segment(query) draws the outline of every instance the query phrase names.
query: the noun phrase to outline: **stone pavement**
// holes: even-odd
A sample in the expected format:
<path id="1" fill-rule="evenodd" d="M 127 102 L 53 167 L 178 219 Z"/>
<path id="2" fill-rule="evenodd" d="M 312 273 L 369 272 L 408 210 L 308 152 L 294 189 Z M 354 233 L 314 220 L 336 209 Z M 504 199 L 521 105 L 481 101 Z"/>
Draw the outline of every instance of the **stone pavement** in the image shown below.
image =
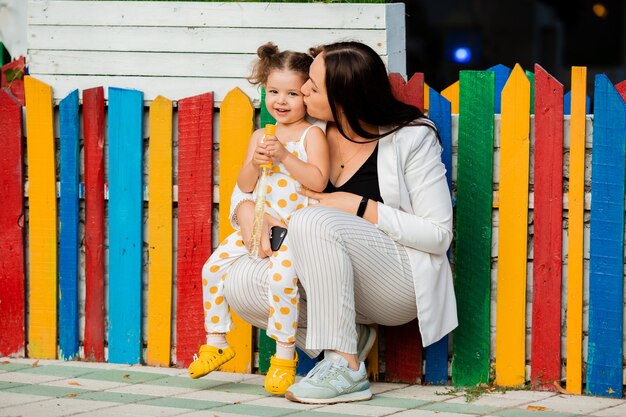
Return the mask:
<path id="1" fill-rule="evenodd" d="M 373 416 L 420 417 L 460 417 L 479 416 L 502 417 L 570 417 L 577 416 L 626 417 L 626 400 L 581 396 L 571 396 L 555 393 L 523 390 L 487 393 L 468 403 L 462 391 L 455 392 L 448 387 L 382 383 L 372 383 L 374 396 L 370 401 L 322 406 L 298 404 L 265 393 L 262 375 L 215 372 L 199 380 L 191 380 L 183 369 L 82 362 L 0 358 L 0 416 L 44 417 L 65 416 L 103 417 L 134 416 L 289 416 L 312 417 Z"/>

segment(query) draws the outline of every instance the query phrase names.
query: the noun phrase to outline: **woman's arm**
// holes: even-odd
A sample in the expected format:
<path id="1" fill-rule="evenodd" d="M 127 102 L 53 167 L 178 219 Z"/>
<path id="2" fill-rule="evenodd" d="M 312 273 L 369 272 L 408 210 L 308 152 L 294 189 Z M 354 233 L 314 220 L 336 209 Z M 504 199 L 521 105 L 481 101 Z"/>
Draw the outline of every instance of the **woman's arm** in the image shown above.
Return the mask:
<path id="1" fill-rule="evenodd" d="M 425 252 L 436 254 L 445 254 L 452 240 L 452 223 L 453 215 L 450 194 L 445 176 L 445 168 L 441 160 L 441 147 L 433 130 L 426 127 L 408 128 L 409 133 L 417 131 L 417 136 L 397 138 L 408 141 L 400 145 L 399 157 L 404 159 L 404 172 L 398 173 L 399 177 L 403 175 L 411 204 L 412 214 L 378 202 L 378 227 L 399 243 Z"/>
<path id="2" fill-rule="evenodd" d="M 267 149 L 271 152 L 272 157 L 281 162 L 293 177 L 306 188 L 320 192 L 326 188 L 328 182 L 330 167 L 328 145 L 326 138 L 322 130 L 315 126 L 308 131 L 306 139 L 307 163 L 289 152 L 275 139 L 268 140 L 268 145 Z"/>

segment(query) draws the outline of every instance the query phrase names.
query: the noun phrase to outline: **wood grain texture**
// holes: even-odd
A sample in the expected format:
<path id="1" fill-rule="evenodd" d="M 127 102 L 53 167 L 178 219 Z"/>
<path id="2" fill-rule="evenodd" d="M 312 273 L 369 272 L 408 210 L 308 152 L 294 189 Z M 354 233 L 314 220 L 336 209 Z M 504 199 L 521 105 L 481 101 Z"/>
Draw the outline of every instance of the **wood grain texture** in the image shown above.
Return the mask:
<path id="1" fill-rule="evenodd" d="M 28 105 L 26 111 L 27 147 L 29 190 L 29 291 L 28 300 L 29 316 L 28 333 L 29 337 L 28 356 L 33 358 L 56 359 L 57 349 L 57 219 L 55 152 L 53 121 L 52 87 L 30 76 L 25 76 L 25 92 Z"/>
<path id="2" fill-rule="evenodd" d="M 586 67 L 572 67 L 571 76 L 572 93 L 571 98 L 570 141 L 568 210 L 568 245 L 567 249 L 568 259 L 567 324 L 567 347 L 566 388 L 569 393 L 580 394 L 582 390 L 582 362 L 583 290 L 584 195 L 585 167 L 585 129 Z"/>
<path id="3" fill-rule="evenodd" d="M 172 180 L 173 176 L 172 153 L 172 125 L 173 117 L 172 102 L 165 97 L 159 96 L 150 105 L 150 120 L 149 188 L 148 221 L 148 308 L 146 364 L 154 366 L 170 366 L 172 305 L 173 256 Z"/>
<path id="4" fill-rule="evenodd" d="M 254 129 L 254 109 L 249 97 L 238 88 L 234 88 L 225 96 L 220 113 L 220 183 L 219 190 L 221 203 L 219 213 L 219 240 L 221 241 L 234 231 L 229 220 L 230 198 L 236 183 L 236 179 L 244 160 L 248 142 Z M 228 333 L 227 338 L 230 345 L 235 347 L 238 355 L 222 367 L 222 370 L 233 372 L 249 372 L 252 368 L 252 357 L 253 353 L 252 340 L 252 326 L 245 322 L 231 311 L 234 326 L 234 330 Z"/>
<path id="5" fill-rule="evenodd" d="M 103 87 L 96 87 L 83 91 L 84 164 L 85 200 L 85 234 L 84 238 L 85 252 L 85 284 L 86 290 L 85 301 L 84 359 L 88 361 L 104 362 L 104 225 L 105 221 L 104 208 L 104 93 Z"/>
<path id="6" fill-rule="evenodd" d="M 561 316 L 562 224 L 563 194 L 562 190 L 563 150 L 563 85 L 539 65 L 535 65 L 535 108 L 534 197 L 533 282 L 531 355 L 531 384 L 536 389 L 556 390 L 554 383 L 560 381 Z"/>
<path id="7" fill-rule="evenodd" d="M 489 382 L 490 363 L 490 297 L 491 275 L 491 246 L 492 230 L 491 226 L 492 200 L 495 74 L 490 71 L 462 71 L 460 75 L 458 161 L 456 212 L 455 279 L 459 325 L 454 331 L 453 347 L 452 378 L 455 385 L 472 385 Z"/>
<path id="8" fill-rule="evenodd" d="M 25 276 L 24 253 L 24 229 L 25 221 L 24 214 L 22 112 L 21 102 L 7 89 L 3 87 L 0 91 L 0 189 L 3 207 L 0 211 L 0 260 L 0 289 L 0 318 L 0 356 L 25 356 Z"/>
<path id="9" fill-rule="evenodd" d="M 78 292 L 78 273 L 79 235 L 78 231 L 79 219 L 79 170 L 80 166 L 79 153 L 79 103 L 78 90 L 74 90 L 59 104 L 60 136 L 60 186 L 59 219 L 59 296 L 58 304 L 59 314 L 59 348 L 60 358 L 64 360 L 72 359 L 78 355 L 79 341 L 78 321 L 79 317 Z"/>
<path id="10" fill-rule="evenodd" d="M 623 393 L 623 357 L 624 259 L 624 186 L 626 146 L 626 104 L 604 73 L 595 76 L 594 91 L 594 123 L 592 161 L 592 180 L 590 238 L 589 283 L 589 322 L 586 390 L 587 394 L 621 398 Z"/>
<path id="11" fill-rule="evenodd" d="M 108 119 L 108 165 L 109 169 L 108 240 L 109 244 L 108 261 L 108 295 L 108 361 L 115 363 L 140 363 L 142 355 L 141 330 L 142 308 L 143 196 L 143 95 L 140 91 L 115 88 L 109 88 Z"/>
<path id="12" fill-rule="evenodd" d="M 176 309 L 176 362 L 179 367 L 187 367 L 200 347 L 206 340 L 206 334 L 204 330 L 204 313 L 202 295 L 201 271 L 212 250 L 213 156 L 213 93 L 209 92 L 204 94 L 184 99 L 178 102 L 178 219 Z"/>
<path id="13" fill-rule="evenodd" d="M 516 64 L 502 91 L 500 161 L 500 192 L 497 283 L 496 340 L 496 383 L 501 386 L 518 386 L 525 382 L 525 347 L 526 279 L 528 222 L 528 184 L 529 180 L 530 130 L 530 86 L 529 81 L 521 67 Z"/>

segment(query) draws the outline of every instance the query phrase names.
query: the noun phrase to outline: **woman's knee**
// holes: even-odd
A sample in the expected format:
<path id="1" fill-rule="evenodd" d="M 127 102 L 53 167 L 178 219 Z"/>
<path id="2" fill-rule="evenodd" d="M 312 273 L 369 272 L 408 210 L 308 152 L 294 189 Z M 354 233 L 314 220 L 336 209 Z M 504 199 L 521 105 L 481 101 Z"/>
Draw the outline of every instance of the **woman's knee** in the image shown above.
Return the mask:
<path id="1" fill-rule="evenodd" d="M 291 242 L 298 241 L 302 241 L 309 242 L 315 239 L 324 237 L 325 238 L 336 233 L 337 229 L 336 216 L 341 213 L 330 208 L 312 206 L 296 211 L 289 222 L 289 234 Z"/>

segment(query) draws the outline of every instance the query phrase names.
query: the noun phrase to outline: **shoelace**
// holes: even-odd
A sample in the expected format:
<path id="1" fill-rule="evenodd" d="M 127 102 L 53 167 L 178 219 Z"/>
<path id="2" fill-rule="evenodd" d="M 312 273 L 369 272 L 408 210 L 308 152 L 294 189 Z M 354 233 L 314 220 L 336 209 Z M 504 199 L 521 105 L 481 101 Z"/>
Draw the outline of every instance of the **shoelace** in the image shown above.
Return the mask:
<path id="1" fill-rule="evenodd" d="M 320 382 L 326 379 L 335 373 L 339 369 L 342 367 L 342 366 L 333 361 L 329 360 L 323 360 L 316 365 L 307 376 L 307 378 L 313 381 Z"/>

